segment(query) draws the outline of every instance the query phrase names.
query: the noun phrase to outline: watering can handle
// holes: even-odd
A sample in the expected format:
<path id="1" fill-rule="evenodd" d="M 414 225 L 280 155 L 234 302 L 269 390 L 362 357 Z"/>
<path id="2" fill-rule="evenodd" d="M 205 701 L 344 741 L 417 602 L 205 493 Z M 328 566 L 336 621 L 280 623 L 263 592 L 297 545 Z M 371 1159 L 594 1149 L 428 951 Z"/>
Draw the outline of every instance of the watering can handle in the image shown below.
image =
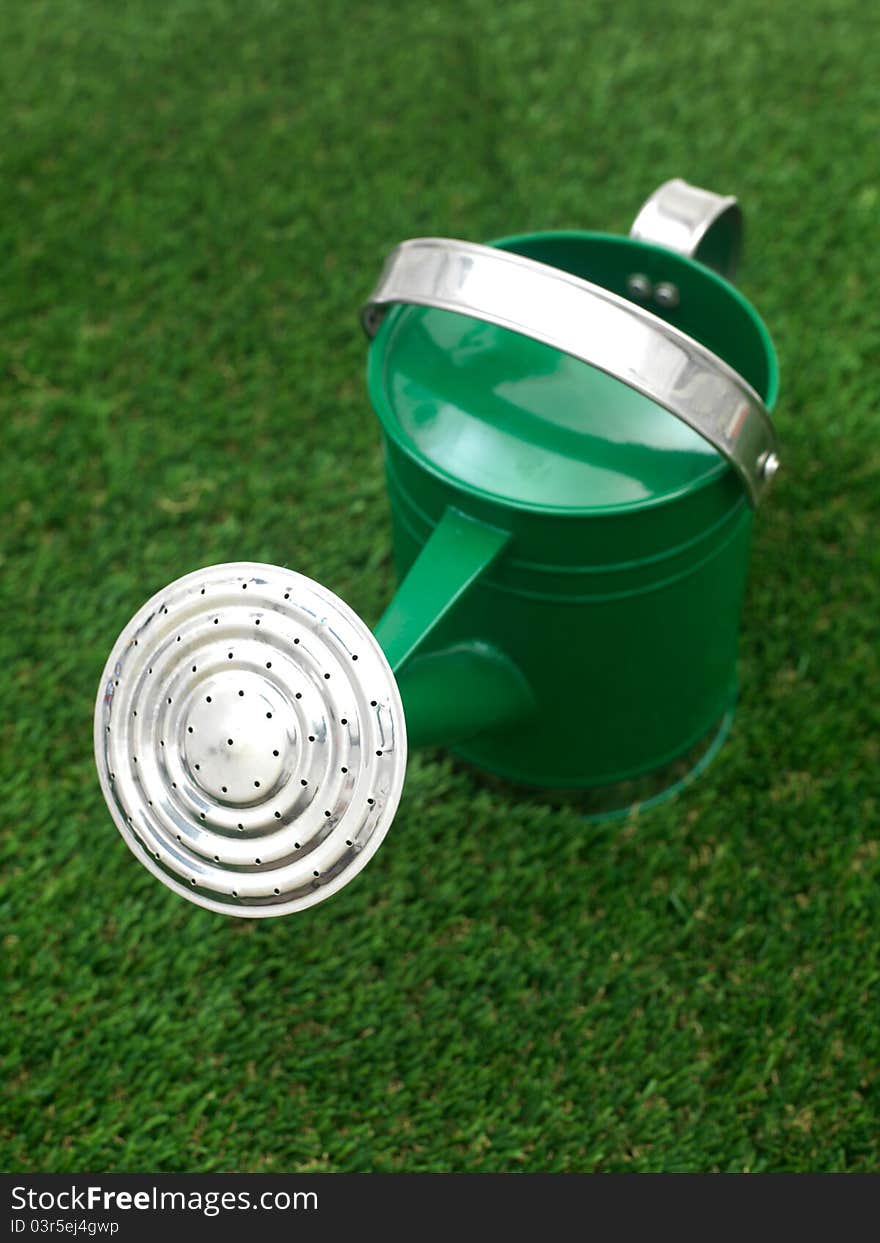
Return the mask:
<path id="1" fill-rule="evenodd" d="M 731 280 L 735 274 L 742 247 L 742 213 L 735 196 L 723 196 L 692 185 L 678 177 L 662 184 L 645 202 L 638 213 L 630 230 L 630 237 L 652 243 L 699 261 Z"/>
<path id="2" fill-rule="evenodd" d="M 547 344 L 609 374 L 663 406 L 710 442 L 735 468 L 754 506 L 778 468 L 775 431 L 768 412 L 757 392 L 730 365 L 693 338 L 647 310 L 602 287 L 551 266 L 499 248 L 441 237 L 408 240 L 392 251 L 361 319 L 368 335 L 374 337 L 390 304 L 413 304 L 453 311 L 503 327 Z"/>

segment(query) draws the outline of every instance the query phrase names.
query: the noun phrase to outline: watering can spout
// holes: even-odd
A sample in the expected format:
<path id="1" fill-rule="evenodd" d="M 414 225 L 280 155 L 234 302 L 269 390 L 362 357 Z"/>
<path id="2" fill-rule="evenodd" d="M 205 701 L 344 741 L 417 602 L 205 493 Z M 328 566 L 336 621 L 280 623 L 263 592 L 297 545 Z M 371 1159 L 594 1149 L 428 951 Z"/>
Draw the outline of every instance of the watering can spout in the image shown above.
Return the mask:
<path id="1" fill-rule="evenodd" d="M 448 507 L 376 627 L 375 634 L 393 670 L 398 674 L 413 654 L 430 636 L 484 571 L 495 561 L 510 540 L 510 533 L 471 517 L 453 507 Z"/>
<path id="2" fill-rule="evenodd" d="M 428 639 L 506 543 L 509 535 L 449 509 L 373 634 L 347 605 L 321 585 L 287 569 L 254 563 L 221 564 L 185 576 L 148 601 L 122 632 L 105 666 L 95 710 L 95 753 L 103 794 L 123 838 L 145 866 L 174 891 L 211 910 L 254 917 L 294 913 L 330 896 L 355 876 L 379 847 L 393 819 L 402 791 L 409 733 L 418 745 L 458 742 L 521 720 L 533 707 L 531 691 L 512 661 L 490 644 L 476 640 L 425 651 Z"/>
<path id="3" fill-rule="evenodd" d="M 494 645 L 474 638 L 438 646 L 437 634 L 442 634 L 443 624 L 510 544 L 511 532 L 476 519 L 449 505 L 408 572 L 375 629 L 375 635 L 397 677 L 404 703 L 408 734 L 413 745 L 448 745 L 506 728 L 528 717 L 535 709 L 534 695 L 527 681 L 511 658 Z"/>
<path id="4" fill-rule="evenodd" d="M 413 746 L 451 746 L 483 735 L 499 733 L 528 720 L 536 710 L 534 693 L 526 678 L 510 657 L 491 644 L 475 640 L 452 644 L 448 647 L 414 658 L 402 673 L 399 684 L 405 708 L 409 743 Z"/>

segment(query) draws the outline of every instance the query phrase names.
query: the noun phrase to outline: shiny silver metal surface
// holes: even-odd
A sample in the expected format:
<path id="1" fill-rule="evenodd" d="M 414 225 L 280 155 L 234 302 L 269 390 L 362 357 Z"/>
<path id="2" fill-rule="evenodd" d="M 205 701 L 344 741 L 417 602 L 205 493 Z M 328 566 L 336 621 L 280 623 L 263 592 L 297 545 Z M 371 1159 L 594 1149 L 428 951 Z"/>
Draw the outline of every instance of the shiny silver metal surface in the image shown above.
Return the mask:
<path id="1" fill-rule="evenodd" d="M 654 298 L 657 304 L 665 308 L 674 308 L 679 305 L 680 299 L 680 294 L 678 288 L 674 283 L 665 281 L 658 283 L 654 291 Z"/>
<path id="2" fill-rule="evenodd" d="M 742 247 L 742 213 L 735 196 L 724 196 L 693 186 L 678 177 L 661 185 L 643 204 L 630 230 L 630 237 L 653 243 L 705 263 L 730 279 L 735 273 Z"/>
<path id="3" fill-rule="evenodd" d="M 631 297 L 638 301 L 649 301 L 653 294 L 653 285 L 650 279 L 645 275 L 641 273 L 634 273 L 628 278 L 627 285 L 628 291 Z"/>
<path id="4" fill-rule="evenodd" d="M 269 565 L 243 562 L 212 566 L 181 578 L 146 603 L 120 634 L 104 670 L 95 711 L 94 746 L 101 787 L 115 823 L 134 854 L 164 884 L 202 907 L 237 916 L 264 917 L 301 911 L 336 892 L 359 872 L 377 850 L 394 816 L 402 790 L 406 760 L 405 720 L 395 678 L 373 635 L 353 611 L 330 591 L 298 573 Z"/>
<path id="5" fill-rule="evenodd" d="M 408 240 L 392 251 L 361 319 L 366 332 L 374 335 L 389 304 L 410 303 L 453 311 L 504 327 L 546 343 L 609 374 L 657 402 L 694 429 L 728 459 L 741 478 L 752 503 L 757 504 L 767 481 L 759 465 L 764 455 L 777 451 L 773 423 L 759 395 L 734 369 L 703 345 L 642 307 L 607 290 L 554 267 L 496 248 L 452 239 L 424 238 Z"/>

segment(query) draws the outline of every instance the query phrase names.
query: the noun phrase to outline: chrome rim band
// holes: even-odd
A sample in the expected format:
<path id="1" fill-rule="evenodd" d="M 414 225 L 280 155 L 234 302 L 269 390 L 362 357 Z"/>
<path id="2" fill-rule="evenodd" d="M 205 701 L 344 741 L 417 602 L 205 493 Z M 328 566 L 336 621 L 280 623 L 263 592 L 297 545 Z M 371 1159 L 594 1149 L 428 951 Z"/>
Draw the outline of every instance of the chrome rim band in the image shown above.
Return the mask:
<path id="1" fill-rule="evenodd" d="M 395 303 L 413 304 L 456 312 L 498 325 L 551 346 L 609 374 L 663 406 L 711 443 L 737 470 L 752 504 L 757 505 L 776 465 L 776 439 L 772 421 L 759 395 L 732 367 L 694 339 L 649 312 L 602 287 L 545 264 L 497 248 L 453 239 L 419 238 L 404 242 L 390 253 L 377 286 L 362 313 L 363 326 L 370 337 L 376 334 L 386 308 Z"/>

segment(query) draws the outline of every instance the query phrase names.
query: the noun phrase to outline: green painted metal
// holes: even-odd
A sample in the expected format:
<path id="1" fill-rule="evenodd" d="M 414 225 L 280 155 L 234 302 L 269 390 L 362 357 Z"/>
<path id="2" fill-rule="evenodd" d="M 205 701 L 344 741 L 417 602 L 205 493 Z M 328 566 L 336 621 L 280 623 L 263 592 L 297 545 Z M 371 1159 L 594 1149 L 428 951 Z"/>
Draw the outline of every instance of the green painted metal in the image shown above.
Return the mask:
<path id="1" fill-rule="evenodd" d="M 535 708 L 533 693 L 521 672 L 503 653 L 477 638 L 410 660 L 417 648 L 424 650 L 433 631 L 460 602 L 482 573 L 495 561 L 510 538 L 510 533 L 486 524 L 450 507 L 442 515 L 374 631 L 397 677 L 406 706 L 407 732 L 411 745 L 448 744 L 498 730 L 529 716 Z"/>
<path id="2" fill-rule="evenodd" d="M 495 733 L 503 733 L 513 724 L 527 721 L 533 717 L 536 706 L 532 690 L 522 673 L 505 654 L 483 641 L 461 642 L 416 658 L 408 663 L 398 681 L 405 706 L 408 740 L 412 746 L 448 745 Z"/>
<path id="3" fill-rule="evenodd" d="M 400 680 L 408 721 L 418 722 L 416 737 L 455 743 L 458 754 L 503 777 L 547 787 L 603 787 L 661 769 L 715 730 L 735 699 L 737 635 L 747 568 L 752 511 L 734 471 L 702 438 L 661 407 L 586 364 L 512 332 L 449 312 L 402 305 L 389 311 L 370 348 L 368 388 L 383 429 L 396 565 L 403 584 L 376 632 Z M 632 272 L 678 286 L 679 306 L 651 309 L 719 354 L 748 380 L 772 409 L 779 384 L 775 356 L 766 328 L 750 305 L 726 280 L 695 261 L 643 242 L 595 233 L 553 233 L 503 239 L 497 245 L 576 273 L 625 297 Z M 519 675 L 529 686 L 534 706 L 530 712 Z M 502 666 L 507 671 L 493 690 L 492 676 Z"/>
<path id="4" fill-rule="evenodd" d="M 413 565 L 374 631 L 394 672 L 398 673 L 417 647 L 425 645 L 430 635 L 478 577 L 496 558 L 510 538 L 509 532 L 487 525 L 450 506 L 434 528 L 421 556 Z"/>

